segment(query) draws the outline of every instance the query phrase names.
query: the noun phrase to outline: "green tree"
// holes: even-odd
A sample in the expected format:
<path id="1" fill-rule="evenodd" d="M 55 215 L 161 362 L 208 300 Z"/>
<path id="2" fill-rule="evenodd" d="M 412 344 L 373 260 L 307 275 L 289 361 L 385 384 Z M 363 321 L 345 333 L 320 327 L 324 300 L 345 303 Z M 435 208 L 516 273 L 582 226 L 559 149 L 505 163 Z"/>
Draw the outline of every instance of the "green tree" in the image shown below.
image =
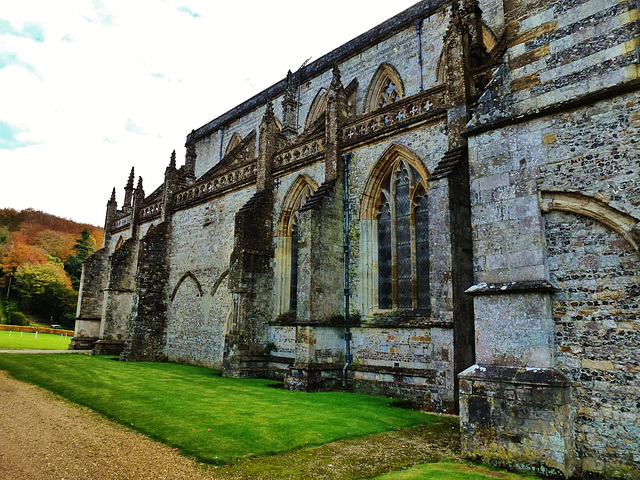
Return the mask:
<path id="1" fill-rule="evenodd" d="M 86 228 L 81 231 L 81 237 L 77 239 L 75 244 L 74 249 L 77 253 L 78 257 L 83 261 L 89 256 L 96 250 L 96 244 L 95 239 L 92 238 L 89 230 Z"/>
<path id="2" fill-rule="evenodd" d="M 0 225 L 0 245 L 4 244 L 7 240 L 9 237 L 10 233 L 9 229 L 5 226 L 4 225 Z"/>
<path id="3" fill-rule="evenodd" d="M 29 323 L 25 316 L 25 315 L 20 312 L 12 312 L 8 317 L 8 324 L 10 325 L 25 326 L 29 326 Z"/>
<path id="4" fill-rule="evenodd" d="M 76 254 L 70 256 L 64 267 L 65 271 L 71 280 L 72 285 L 75 290 L 79 290 L 82 268 L 82 264 L 96 249 L 96 243 L 89 231 L 86 227 L 81 233 L 81 236 L 76 241 L 74 248 Z"/>
<path id="5" fill-rule="evenodd" d="M 34 314 L 41 318 L 51 319 L 53 323 L 57 323 L 67 328 L 74 329 L 76 308 L 78 296 L 77 292 L 57 282 L 46 284 L 42 293 L 31 300 L 31 308 Z"/>
<path id="6" fill-rule="evenodd" d="M 79 290 L 81 278 L 82 266 L 82 261 L 78 255 L 71 255 L 68 260 L 64 265 L 64 269 L 71 281 L 73 287 L 76 291 Z"/>

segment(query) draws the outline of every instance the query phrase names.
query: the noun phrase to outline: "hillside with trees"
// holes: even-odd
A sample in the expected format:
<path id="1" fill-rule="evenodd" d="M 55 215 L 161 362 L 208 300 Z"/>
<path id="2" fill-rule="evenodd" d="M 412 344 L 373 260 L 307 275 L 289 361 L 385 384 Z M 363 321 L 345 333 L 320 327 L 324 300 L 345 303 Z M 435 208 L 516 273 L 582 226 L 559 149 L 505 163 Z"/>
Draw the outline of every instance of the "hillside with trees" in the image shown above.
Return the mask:
<path id="1" fill-rule="evenodd" d="M 73 329 L 77 299 L 83 261 L 101 245 L 103 232 L 101 228 L 86 224 L 82 224 L 66 219 L 31 209 L 19 211 L 11 209 L 0 209 L 0 320 L 4 323 L 23 324 L 27 322 L 25 315 L 36 317 L 39 323 L 54 323 Z"/>

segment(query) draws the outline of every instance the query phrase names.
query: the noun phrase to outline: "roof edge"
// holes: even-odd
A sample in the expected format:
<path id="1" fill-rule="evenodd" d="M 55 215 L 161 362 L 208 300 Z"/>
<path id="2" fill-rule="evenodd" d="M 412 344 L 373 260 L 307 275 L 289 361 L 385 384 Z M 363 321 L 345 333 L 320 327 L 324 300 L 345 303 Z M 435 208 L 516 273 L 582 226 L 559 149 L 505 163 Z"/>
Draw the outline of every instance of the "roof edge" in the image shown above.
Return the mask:
<path id="1" fill-rule="evenodd" d="M 387 38 L 406 27 L 410 23 L 425 17 L 451 2 L 451 0 L 423 0 L 369 30 L 326 54 L 301 69 L 299 78 L 304 81 L 332 68 L 337 63 L 342 62 L 366 48 Z M 187 135 L 186 144 L 195 141 L 255 109 L 284 92 L 286 85 L 286 77 L 257 94 Z"/>

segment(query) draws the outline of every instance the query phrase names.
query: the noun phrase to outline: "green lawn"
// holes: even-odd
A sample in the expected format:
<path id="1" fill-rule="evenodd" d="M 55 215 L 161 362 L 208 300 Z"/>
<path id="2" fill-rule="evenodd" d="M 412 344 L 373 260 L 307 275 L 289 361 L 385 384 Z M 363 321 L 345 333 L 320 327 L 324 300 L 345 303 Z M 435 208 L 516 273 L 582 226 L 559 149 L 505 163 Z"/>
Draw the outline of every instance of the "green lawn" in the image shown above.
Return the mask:
<path id="1" fill-rule="evenodd" d="M 271 454 L 418 424 L 435 424 L 441 422 L 441 417 L 390 406 L 393 401 L 387 398 L 337 392 L 325 393 L 295 392 L 269 387 L 275 382 L 261 379 L 233 379 L 221 377 L 216 371 L 207 368 L 174 364 L 116 362 L 112 357 L 76 355 L 22 355 L 0 354 L 0 370 L 8 370 L 15 378 L 42 386 L 74 402 L 88 406 L 117 421 L 180 450 L 184 454 L 206 462 L 220 465 L 230 463 L 243 456 Z"/>
<path id="2" fill-rule="evenodd" d="M 27 332 L 7 331 L 0 331 L 0 350 L 67 350 L 72 337 L 71 335 L 48 334 L 40 333 L 36 334 Z"/>
<path id="3" fill-rule="evenodd" d="M 376 480 L 482 480 L 493 480 L 497 478 L 508 480 L 531 480 L 539 478 L 534 476 L 528 475 L 510 473 L 489 467 L 476 465 L 469 463 L 459 463 L 448 461 L 443 461 L 434 463 L 427 463 L 422 465 L 418 465 L 402 471 L 390 473 L 376 478 Z"/>

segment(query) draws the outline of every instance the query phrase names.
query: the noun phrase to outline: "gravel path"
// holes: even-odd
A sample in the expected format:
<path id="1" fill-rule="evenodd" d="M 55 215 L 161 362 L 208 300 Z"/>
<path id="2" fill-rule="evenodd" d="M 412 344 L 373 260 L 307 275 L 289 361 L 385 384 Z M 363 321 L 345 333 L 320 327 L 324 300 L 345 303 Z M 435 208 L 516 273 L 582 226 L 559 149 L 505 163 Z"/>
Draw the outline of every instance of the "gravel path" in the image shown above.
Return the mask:
<path id="1" fill-rule="evenodd" d="M 197 479 L 329 479 L 342 480 L 372 477 L 385 471 L 443 457 L 455 457 L 460 448 L 455 423 L 449 422 L 446 432 L 432 432 L 422 427 L 369 436 L 361 439 L 337 442 L 322 446 L 264 458 L 249 459 L 228 468 L 206 470 L 203 465 L 181 456 L 170 448 L 113 422 L 88 409 L 68 402 L 42 389 L 13 379 L 0 370 L 0 478 L 4 480 L 91 479 Z"/>

